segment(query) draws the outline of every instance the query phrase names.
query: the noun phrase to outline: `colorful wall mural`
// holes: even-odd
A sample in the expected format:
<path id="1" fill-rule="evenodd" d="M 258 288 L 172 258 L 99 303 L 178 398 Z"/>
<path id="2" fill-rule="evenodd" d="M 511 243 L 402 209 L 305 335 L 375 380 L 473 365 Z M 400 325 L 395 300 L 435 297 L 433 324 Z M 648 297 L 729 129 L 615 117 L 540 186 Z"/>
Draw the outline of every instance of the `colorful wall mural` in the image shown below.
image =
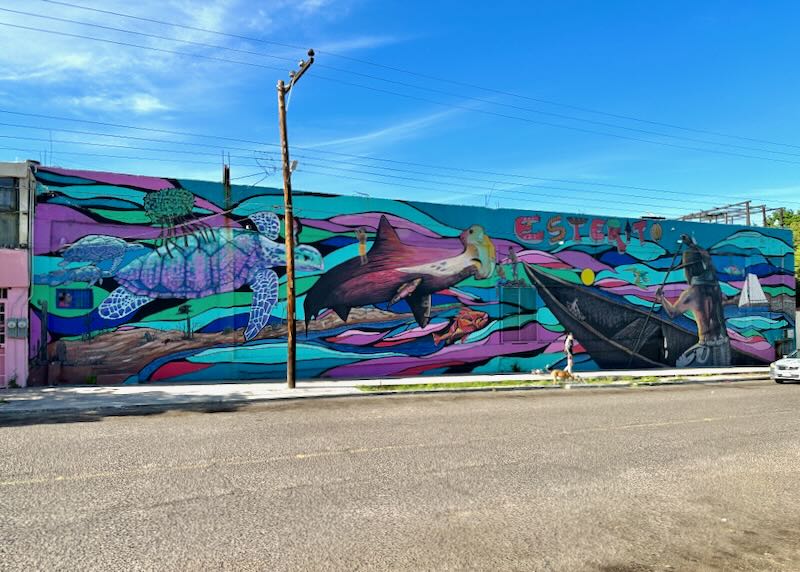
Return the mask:
<path id="1" fill-rule="evenodd" d="M 295 199 L 299 377 L 354 378 L 458 373 L 525 372 L 564 365 L 563 340 L 567 330 L 575 334 L 575 370 L 756 364 L 772 361 L 794 326 L 793 250 L 789 231 L 661 220 L 628 219 L 444 205 L 298 192 Z M 152 383 L 170 381 L 283 379 L 285 375 L 285 248 L 281 190 L 235 185 L 227 199 L 220 183 L 79 171 L 40 167 L 37 173 L 30 355 L 34 380 L 73 383 Z"/>

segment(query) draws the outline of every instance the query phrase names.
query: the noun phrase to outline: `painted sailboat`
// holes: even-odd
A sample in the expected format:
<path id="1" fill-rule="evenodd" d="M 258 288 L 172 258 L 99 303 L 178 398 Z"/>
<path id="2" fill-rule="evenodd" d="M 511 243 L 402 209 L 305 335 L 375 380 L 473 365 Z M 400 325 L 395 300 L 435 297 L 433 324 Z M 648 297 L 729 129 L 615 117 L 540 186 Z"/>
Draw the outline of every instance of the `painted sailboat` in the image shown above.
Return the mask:
<path id="1" fill-rule="evenodd" d="M 756 275 L 748 273 L 740 295 L 739 303 L 739 307 L 750 307 L 755 306 L 768 305 L 769 303 L 768 299 Z"/>

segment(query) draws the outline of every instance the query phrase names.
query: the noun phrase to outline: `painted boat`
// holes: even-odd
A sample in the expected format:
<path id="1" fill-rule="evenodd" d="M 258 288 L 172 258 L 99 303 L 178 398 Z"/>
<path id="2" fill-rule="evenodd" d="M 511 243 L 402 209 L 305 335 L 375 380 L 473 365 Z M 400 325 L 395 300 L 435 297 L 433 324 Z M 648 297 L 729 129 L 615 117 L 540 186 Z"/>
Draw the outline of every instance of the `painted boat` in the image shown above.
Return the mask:
<path id="1" fill-rule="evenodd" d="M 564 327 L 569 330 L 597 364 L 604 369 L 675 368 L 677 359 L 687 350 L 698 342 L 697 329 L 690 326 L 688 319 L 672 320 L 662 311 L 653 312 L 625 301 L 618 296 L 606 293 L 597 288 L 567 282 L 526 263 L 524 267 L 527 275 L 536 287 L 539 295 L 550 310 Z M 761 361 L 751 355 L 732 349 L 732 365 L 762 365 Z"/>

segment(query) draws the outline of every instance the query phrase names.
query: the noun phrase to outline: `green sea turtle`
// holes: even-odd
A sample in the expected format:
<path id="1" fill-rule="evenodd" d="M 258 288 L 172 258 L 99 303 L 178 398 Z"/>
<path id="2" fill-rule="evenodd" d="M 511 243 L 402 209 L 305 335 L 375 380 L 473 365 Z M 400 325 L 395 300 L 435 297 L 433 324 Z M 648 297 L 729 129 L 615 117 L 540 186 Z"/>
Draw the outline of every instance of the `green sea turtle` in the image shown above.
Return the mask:
<path id="1" fill-rule="evenodd" d="M 34 276 L 33 284 L 43 284 L 53 286 L 57 286 L 73 282 L 86 282 L 90 288 L 109 274 L 104 272 L 98 267 L 91 264 L 80 267 L 54 270 L 46 274 L 39 274 Z"/>
<path id="2" fill-rule="evenodd" d="M 87 262 L 96 265 L 104 261 L 111 260 L 111 265 L 107 275 L 111 275 L 119 267 L 128 251 L 140 249 L 143 255 L 147 250 L 145 246 L 134 243 L 129 243 L 121 238 L 111 236 L 91 234 L 81 238 L 65 248 L 62 254 L 62 261 L 58 264 L 63 267 L 75 262 Z"/>
<path id="3" fill-rule="evenodd" d="M 254 293 L 245 335 L 246 341 L 254 338 L 267 323 L 278 297 L 278 276 L 272 268 L 286 265 L 285 245 L 275 242 L 279 235 L 280 221 L 273 212 L 260 212 L 250 216 L 258 231 L 253 231 L 240 228 L 214 228 L 186 235 L 180 246 L 173 245 L 170 250 L 164 245 L 118 269 L 114 277 L 120 285 L 98 307 L 99 316 L 114 321 L 124 318 L 154 299 L 192 299 L 235 290 L 247 283 Z M 323 257 L 313 246 L 301 245 L 295 249 L 295 263 L 297 271 L 318 271 L 323 269 Z"/>

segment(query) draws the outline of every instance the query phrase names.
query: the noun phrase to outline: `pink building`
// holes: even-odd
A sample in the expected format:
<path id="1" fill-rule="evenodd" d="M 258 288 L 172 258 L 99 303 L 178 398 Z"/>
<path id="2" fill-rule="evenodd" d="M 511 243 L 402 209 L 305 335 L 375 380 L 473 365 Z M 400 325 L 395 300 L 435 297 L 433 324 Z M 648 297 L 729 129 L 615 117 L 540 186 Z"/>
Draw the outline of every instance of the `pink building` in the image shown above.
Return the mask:
<path id="1" fill-rule="evenodd" d="M 30 255 L 31 219 L 30 215 L 31 199 L 35 183 L 31 173 L 31 166 L 28 162 L 16 163 L 0 163 L 0 388 L 26 386 L 28 377 L 29 336 Z"/>

